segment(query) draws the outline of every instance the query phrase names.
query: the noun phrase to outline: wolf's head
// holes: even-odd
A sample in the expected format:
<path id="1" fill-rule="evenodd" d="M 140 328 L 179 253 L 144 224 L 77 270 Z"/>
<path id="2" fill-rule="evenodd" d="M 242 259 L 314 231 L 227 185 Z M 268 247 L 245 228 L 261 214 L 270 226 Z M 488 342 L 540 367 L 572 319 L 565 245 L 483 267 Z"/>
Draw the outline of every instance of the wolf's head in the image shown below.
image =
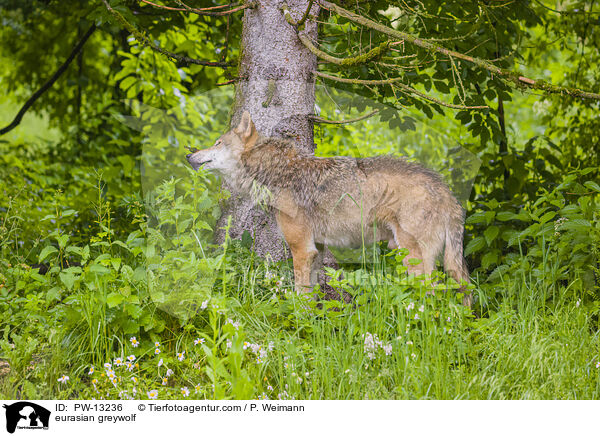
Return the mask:
<path id="1" fill-rule="evenodd" d="M 214 145 L 209 148 L 197 151 L 186 156 L 188 161 L 194 170 L 198 170 L 201 166 L 209 170 L 215 171 L 225 176 L 232 175 L 240 168 L 240 157 L 243 151 L 254 144 L 258 138 L 258 134 L 250 115 L 247 111 L 244 111 L 241 121 L 238 126 L 218 138 Z"/>

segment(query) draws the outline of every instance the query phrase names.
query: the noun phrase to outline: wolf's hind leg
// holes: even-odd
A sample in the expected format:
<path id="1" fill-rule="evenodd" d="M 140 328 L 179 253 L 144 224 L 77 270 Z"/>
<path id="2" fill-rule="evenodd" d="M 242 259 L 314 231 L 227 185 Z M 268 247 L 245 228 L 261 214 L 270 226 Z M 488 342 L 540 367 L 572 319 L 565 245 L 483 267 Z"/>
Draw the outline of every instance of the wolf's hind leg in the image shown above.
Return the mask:
<path id="1" fill-rule="evenodd" d="M 300 213 L 293 218 L 280 211 L 276 215 L 278 224 L 291 251 L 293 260 L 295 285 L 295 289 L 298 294 L 308 293 L 312 291 L 312 287 L 316 282 L 316 272 L 313 283 L 313 265 L 318 253 L 311 231 L 304 218 Z"/>
<path id="2" fill-rule="evenodd" d="M 401 227 L 397 219 L 392 219 L 388 223 L 393 233 L 394 239 L 389 241 L 388 244 L 389 248 L 397 248 L 399 247 L 408 249 L 409 253 L 403 260 L 403 264 L 407 267 L 409 274 L 422 274 L 426 272 L 423 265 L 423 257 L 421 249 L 416 238 Z M 409 262 L 410 259 L 417 259 L 421 260 L 421 263 L 417 265 L 411 265 Z"/>

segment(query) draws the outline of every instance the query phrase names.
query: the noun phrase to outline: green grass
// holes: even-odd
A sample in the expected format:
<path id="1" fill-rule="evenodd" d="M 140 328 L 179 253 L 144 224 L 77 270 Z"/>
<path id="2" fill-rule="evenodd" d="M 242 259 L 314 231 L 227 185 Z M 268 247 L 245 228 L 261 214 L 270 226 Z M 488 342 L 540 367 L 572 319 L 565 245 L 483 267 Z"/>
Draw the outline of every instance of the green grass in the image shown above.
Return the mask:
<path id="1" fill-rule="evenodd" d="M 278 269 L 276 277 L 265 277 L 265 265 L 253 259 L 230 256 L 235 265 L 224 265 L 233 271 L 225 286 L 217 286 L 206 308 L 180 326 L 176 318 L 168 319 L 162 332 L 127 334 L 111 330 L 113 308 L 97 297 L 110 291 L 99 286 L 96 293 L 80 292 L 56 305 L 42 321 L 52 328 L 26 337 L 11 336 L 14 350 L 4 341 L 3 351 L 11 366 L 11 372 L 0 379 L 0 396 L 7 398 L 119 398 L 120 392 L 131 397 L 147 398 L 147 391 L 158 390 L 158 398 L 183 398 L 183 386 L 190 390 L 190 398 L 399 399 L 598 399 L 600 395 L 600 350 L 597 318 L 562 291 L 547 299 L 541 285 L 524 279 L 504 282 L 492 298 L 476 286 L 474 292 L 478 295 L 477 318 L 459 304 L 460 298 L 451 292 L 426 295 L 426 286 L 412 284 L 396 271 L 402 269 L 392 257 L 382 258 L 370 274 L 346 273 L 348 280 L 338 283 L 356 295 L 354 304 L 307 301 L 292 294 L 290 279 L 278 275 L 290 273 L 286 264 Z M 133 371 L 114 366 L 114 357 L 136 355 Z M 60 325 L 68 309 L 81 311 L 77 322 Z M 109 383 L 102 367 L 105 362 L 113 363 L 116 384 Z M 12 302 L 25 312 L 30 301 L 24 299 Z M 65 373 L 71 379 L 63 385 L 56 380 Z M 135 335 L 141 346 L 133 347 L 128 338 Z M 145 307 L 160 313 L 160 308 L 148 303 Z M 174 372 L 162 385 L 168 367 Z M 204 338 L 204 344 L 193 345 L 196 338 Z M 159 342 L 160 353 L 156 356 L 154 342 Z M 95 373 L 88 376 L 89 366 L 95 366 Z M 184 351 L 182 362 L 176 355 Z"/>

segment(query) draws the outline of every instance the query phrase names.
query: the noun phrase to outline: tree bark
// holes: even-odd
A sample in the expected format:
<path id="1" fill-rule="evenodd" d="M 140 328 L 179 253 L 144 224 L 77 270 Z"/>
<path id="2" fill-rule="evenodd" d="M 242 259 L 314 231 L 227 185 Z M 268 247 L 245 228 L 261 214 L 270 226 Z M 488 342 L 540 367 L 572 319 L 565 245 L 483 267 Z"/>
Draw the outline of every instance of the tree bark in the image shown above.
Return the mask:
<path id="1" fill-rule="evenodd" d="M 258 131 L 263 136 L 293 139 L 298 147 L 314 153 L 312 114 L 314 110 L 315 92 L 313 73 L 317 66 L 317 59 L 298 39 L 295 29 L 285 21 L 281 10 L 282 0 L 259 0 L 254 8 L 246 10 L 244 14 L 239 71 L 240 80 L 236 86 L 236 97 L 231 116 L 231 126 L 237 126 L 245 109 L 250 113 Z M 275 262 L 290 256 L 282 236 L 278 229 L 272 212 L 255 207 L 249 199 L 233 193 L 226 205 L 217 227 L 225 227 L 229 214 L 233 220 L 228 234 L 235 239 L 240 238 L 246 229 L 254 238 L 254 251 L 262 257 L 269 257 Z M 287 0 L 286 4 L 297 21 L 302 17 L 309 4 L 309 0 Z M 317 23 L 308 20 L 303 31 L 310 39 L 317 40 Z M 223 241 L 225 231 L 218 229 L 217 240 Z M 311 14 L 318 15 L 319 7 L 315 4 L 311 9 Z"/>

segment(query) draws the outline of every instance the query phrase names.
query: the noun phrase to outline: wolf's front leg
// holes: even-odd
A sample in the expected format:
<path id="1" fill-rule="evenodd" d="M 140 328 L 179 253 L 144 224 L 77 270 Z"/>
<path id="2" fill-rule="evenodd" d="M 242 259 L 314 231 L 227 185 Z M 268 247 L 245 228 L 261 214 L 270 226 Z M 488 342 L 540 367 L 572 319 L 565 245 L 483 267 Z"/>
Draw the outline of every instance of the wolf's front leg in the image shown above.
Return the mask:
<path id="1" fill-rule="evenodd" d="M 324 262 L 325 248 L 326 248 L 324 244 L 315 244 L 316 250 L 317 248 L 317 253 L 314 257 L 313 261 L 311 265 L 310 278 L 311 287 L 315 288 L 314 287 L 319 281 L 319 274 L 323 267 Z"/>
<path id="2" fill-rule="evenodd" d="M 292 249 L 290 245 L 293 257 L 295 284 L 295 289 L 298 294 L 310 293 L 313 289 L 314 283 L 312 279 L 312 267 L 314 260 L 318 253 L 316 249 L 312 251 L 303 250 L 296 247 L 296 250 Z"/>
<path id="3" fill-rule="evenodd" d="M 278 224 L 291 251 L 293 259 L 295 284 L 295 289 L 298 294 L 310 293 L 314 284 L 312 280 L 312 272 L 314 260 L 318 253 L 316 248 L 311 230 L 303 214 L 297 213 L 295 217 L 291 217 L 282 211 L 278 211 L 276 215 Z"/>

